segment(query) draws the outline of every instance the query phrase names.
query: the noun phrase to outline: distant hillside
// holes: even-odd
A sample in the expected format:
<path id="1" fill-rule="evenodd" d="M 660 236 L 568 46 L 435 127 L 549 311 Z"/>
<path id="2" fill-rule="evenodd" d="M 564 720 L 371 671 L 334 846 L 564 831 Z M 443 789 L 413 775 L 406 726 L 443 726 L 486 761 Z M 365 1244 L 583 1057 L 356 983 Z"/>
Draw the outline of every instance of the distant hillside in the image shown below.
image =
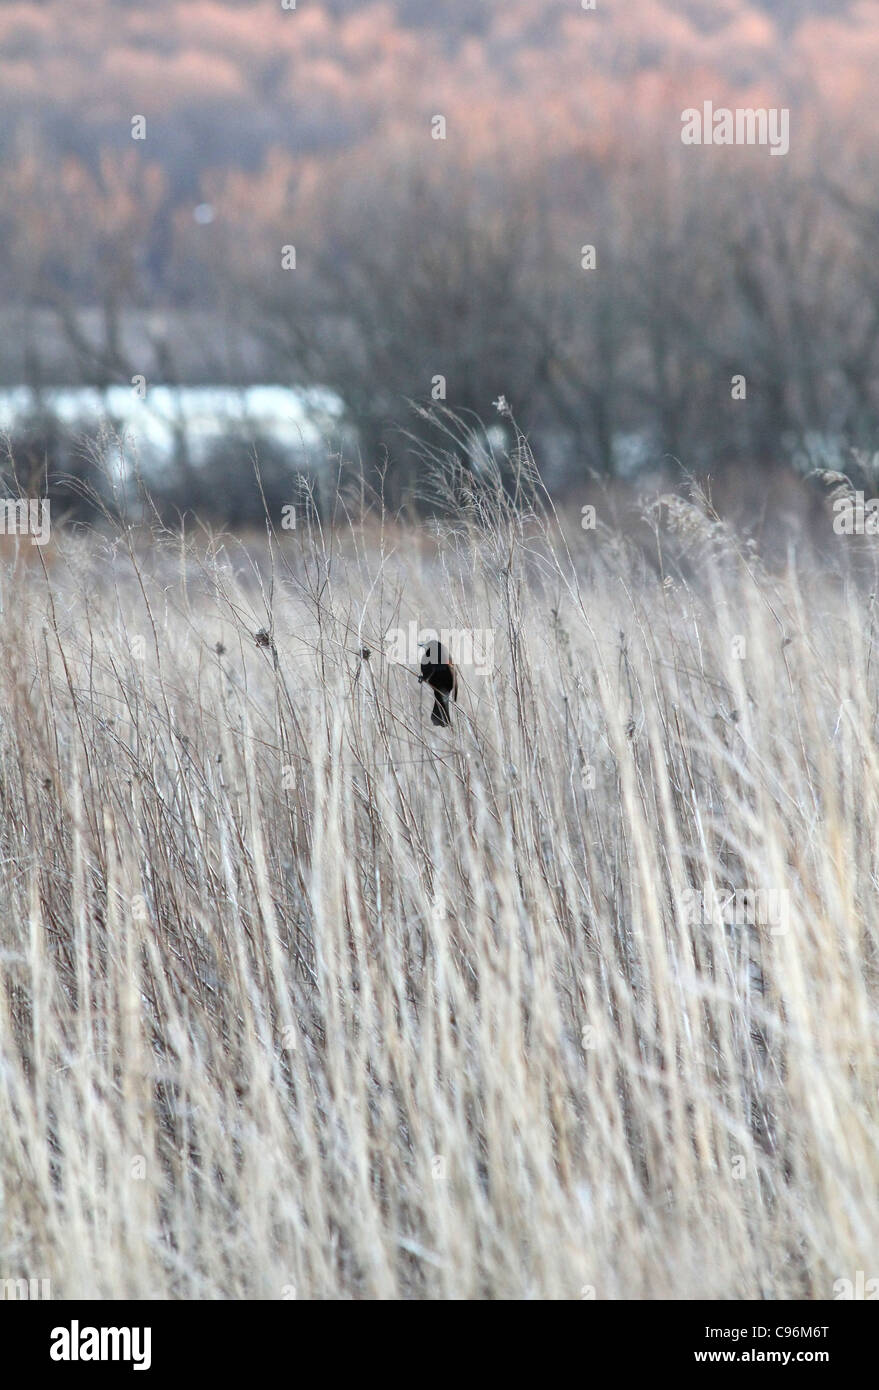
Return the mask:
<path id="1" fill-rule="evenodd" d="M 235 266 L 234 275 L 268 264 L 328 189 L 351 187 L 354 206 L 312 220 L 311 235 L 338 242 L 347 257 L 364 176 L 372 194 L 390 179 L 399 192 L 404 167 L 424 180 L 463 180 L 489 201 L 502 206 L 506 188 L 532 171 L 553 214 L 583 220 L 601 185 L 656 151 L 666 158 L 679 141 L 679 111 L 706 98 L 792 107 L 793 163 L 807 161 L 862 188 L 857 155 L 879 144 L 879 111 L 873 98 L 879 57 L 879 4 L 862 0 L 599 0 L 596 11 L 584 11 L 575 0 L 507 0 L 470 6 L 451 0 L 302 0 L 289 12 L 276 0 L 108 0 L 0 4 L 0 291 L 4 304 L 70 309 L 124 301 L 127 310 L 215 310 L 229 282 L 220 267 Z M 430 120 L 438 112 L 448 121 L 445 145 L 429 141 Z M 144 117 L 144 140 L 131 138 L 134 116 Z"/>
<path id="2" fill-rule="evenodd" d="M 433 112 L 446 113 L 455 141 L 478 157 L 501 144 L 520 152 L 539 139 L 543 159 L 585 145 L 608 154 L 631 138 L 631 126 L 656 129 L 680 101 L 724 91 L 788 101 L 811 120 L 838 111 L 875 136 L 874 76 L 879 58 L 879 4 L 830 0 L 601 0 L 595 12 L 583 11 L 574 0 L 514 0 L 470 7 L 457 0 L 301 1 L 295 11 L 283 11 L 278 0 L 78 0 L 48 0 L 39 6 L 15 2 L 0 6 L 0 230 L 5 244 L 31 243 L 35 218 L 51 220 L 61 201 L 95 185 L 89 203 L 119 177 L 107 164 L 136 148 L 139 165 L 153 169 L 151 188 L 135 190 L 152 222 L 145 262 L 156 285 L 168 277 L 175 216 L 181 208 L 188 216 L 227 171 L 263 169 L 276 150 L 299 160 L 326 160 L 359 149 L 364 157 L 422 130 Z M 135 148 L 129 123 L 136 113 L 147 118 L 147 139 Z M 65 213 L 63 223 L 67 239 L 88 233 Z M 16 271 L 1 289 L 20 294 L 22 277 Z M 77 293 L 89 294 L 87 263 Z"/>
<path id="3" fill-rule="evenodd" d="M 653 458 L 689 458 L 703 467 L 788 456 L 793 441 L 825 434 L 872 450 L 879 427 L 879 217 L 874 190 L 879 186 L 879 3 L 868 0 L 601 0 L 589 11 L 576 0 L 299 0 L 295 11 L 274 0 L 80 0 L 0 5 L 0 300 L 0 382 L 108 384 L 266 381 L 331 388 L 371 459 L 391 458 L 403 477 L 412 401 L 445 400 L 477 416 L 504 394 L 559 469 L 615 469 L 620 439 Z M 790 156 L 774 159 L 764 149 L 684 147 L 680 113 L 709 99 L 716 104 L 790 109 Z M 747 371 L 747 410 L 729 389 Z"/>

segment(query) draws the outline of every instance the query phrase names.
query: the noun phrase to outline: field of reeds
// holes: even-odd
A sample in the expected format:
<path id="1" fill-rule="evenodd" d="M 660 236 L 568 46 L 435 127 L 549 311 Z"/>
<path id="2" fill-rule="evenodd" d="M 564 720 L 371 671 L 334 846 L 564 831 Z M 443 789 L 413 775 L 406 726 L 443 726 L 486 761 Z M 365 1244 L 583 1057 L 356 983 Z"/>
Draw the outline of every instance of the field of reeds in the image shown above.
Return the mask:
<path id="1" fill-rule="evenodd" d="M 446 469 L 440 508 L 419 522 L 384 515 L 361 497 L 322 516 L 303 504 L 292 528 L 246 539 L 144 525 L 55 530 L 46 548 L 7 539 L 0 576 L 0 1279 L 50 1278 L 54 1298 L 827 1298 L 879 1272 L 879 655 L 871 584 L 799 562 L 769 570 L 696 493 L 644 506 L 638 537 L 556 512 L 523 450 L 516 487 Z M 480 670 L 465 666 L 451 730 L 433 728 L 416 662 L 388 658 L 387 633 L 410 625 L 490 635 L 491 661 Z"/>

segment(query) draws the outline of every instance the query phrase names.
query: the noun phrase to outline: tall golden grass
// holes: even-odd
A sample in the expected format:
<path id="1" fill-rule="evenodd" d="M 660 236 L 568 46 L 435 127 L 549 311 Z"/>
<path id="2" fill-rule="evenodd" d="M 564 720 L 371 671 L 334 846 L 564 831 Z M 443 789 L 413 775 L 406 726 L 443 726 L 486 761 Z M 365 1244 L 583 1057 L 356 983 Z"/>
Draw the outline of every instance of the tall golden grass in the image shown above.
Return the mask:
<path id="1" fill-rule="evenodd" d="M 249 546 L 231 537 L 130 530 L 54 534 L 52 549 L 1 576 L 0 836 L 0 1173 L 0 1278 L 50 1278 L 55 1298 L 833 1298 L 836 1281 L 879 1274 L 877 996 L 879 793 L 875 595 L 826 573 L 767 572 L 700 500 L 671 499 L 644 514 L 653 549 L 558 517 L 526 459 L 514 504 L 490 475 L 477 482 L 447 471 L 444 520 L 404 524 L 372 512 L 318 523 L 313 513 Z M 386 632 L 409 622 L 494 633 L 491 674 L 467 671 L 452 731 L 433 729 L 417 674 L 382 655 Z M 785 919 L 691 910 L 701 890 L 776 895 Z"/>

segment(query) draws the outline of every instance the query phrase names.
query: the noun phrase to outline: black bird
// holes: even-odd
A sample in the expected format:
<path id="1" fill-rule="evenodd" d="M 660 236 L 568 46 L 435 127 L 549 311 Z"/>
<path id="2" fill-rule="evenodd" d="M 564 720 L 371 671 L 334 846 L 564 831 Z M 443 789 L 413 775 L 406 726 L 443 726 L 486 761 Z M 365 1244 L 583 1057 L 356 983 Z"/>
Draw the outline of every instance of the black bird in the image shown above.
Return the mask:
<path id="1" fill-rule="evenodd" d="M 451 657 L 439 641 L 432 641 L 423 645 L 423 653 L 420 665 L 420 681 L 428 684 L 434 695 L 434 702 L 430 721 L 436 726 L 451 726 L 450 697 L 457 701 L 458 685 L 457 671 Z"/>

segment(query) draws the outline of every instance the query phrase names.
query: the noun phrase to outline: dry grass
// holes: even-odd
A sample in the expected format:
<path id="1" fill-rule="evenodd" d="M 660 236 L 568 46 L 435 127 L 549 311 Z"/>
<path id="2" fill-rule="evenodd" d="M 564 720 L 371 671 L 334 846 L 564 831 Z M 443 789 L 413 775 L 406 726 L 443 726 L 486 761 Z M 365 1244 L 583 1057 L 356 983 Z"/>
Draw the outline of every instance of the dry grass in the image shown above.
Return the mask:
<path id="1" fill-rule="evenodd" d="M 462 489 L 441 537 L 372 519 L 322 532 L 309 523 L 254 548 L 258 564 L 233 539 L 59 535 L 45 558 L 3 572 L 0 907 L 0 1277 L 51 1277 L 54 1297 L 594 1297 L 832 1298 L 834 1280 L 879 1273 L 877 1002 L 879 760 L 873 602 L 830 578 L 767 575 L 697 503 L 655 511 L 661 567 L 603 530 L 564 537 L 527 477 L 518 517 L 495 492 Z M 452 732 L 431 728 L 427 693 L 379 653 L 384 632 L 409 621 L 494 632 L 492 677 L 470 673 Z M 786 894 L 787 922 L 692 922 L 686 892 L 703 885 Z"/>

